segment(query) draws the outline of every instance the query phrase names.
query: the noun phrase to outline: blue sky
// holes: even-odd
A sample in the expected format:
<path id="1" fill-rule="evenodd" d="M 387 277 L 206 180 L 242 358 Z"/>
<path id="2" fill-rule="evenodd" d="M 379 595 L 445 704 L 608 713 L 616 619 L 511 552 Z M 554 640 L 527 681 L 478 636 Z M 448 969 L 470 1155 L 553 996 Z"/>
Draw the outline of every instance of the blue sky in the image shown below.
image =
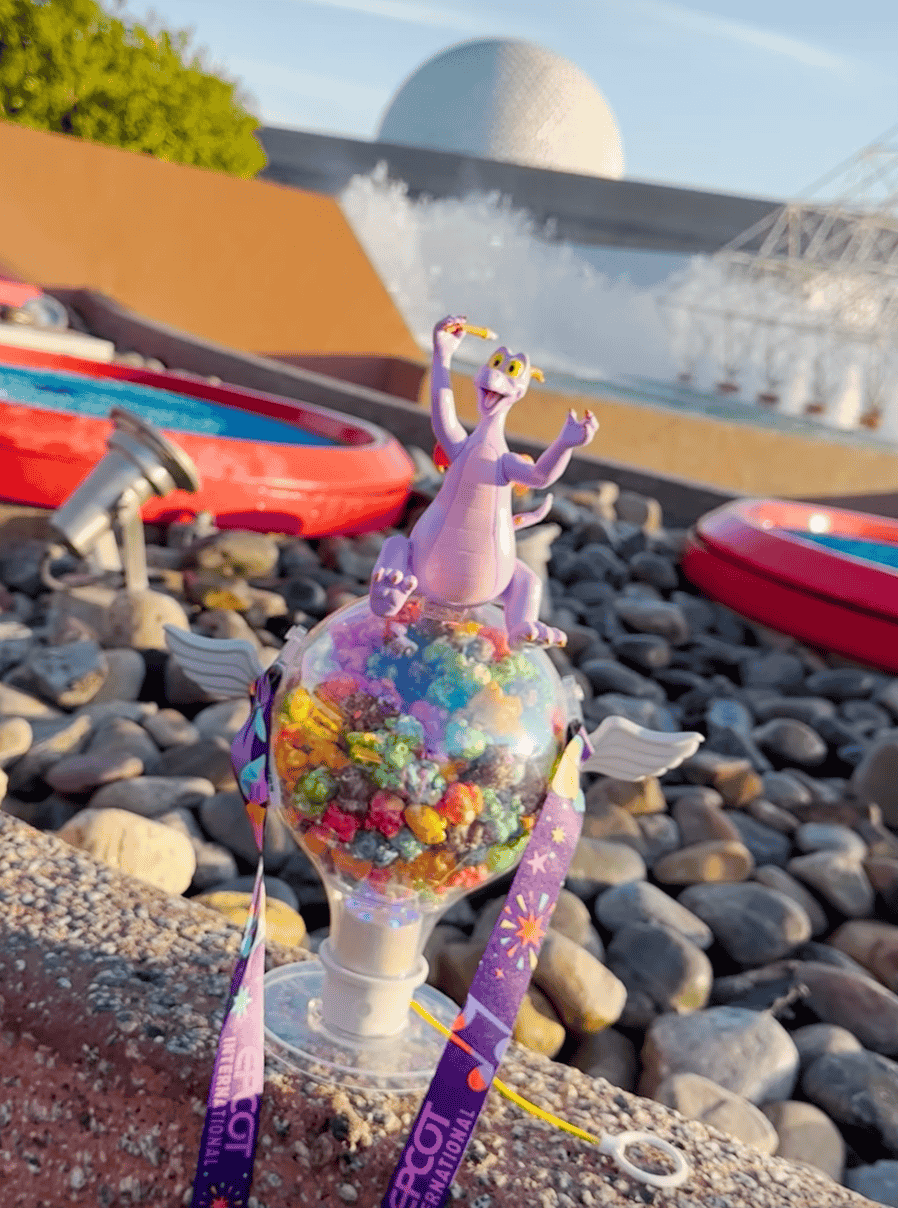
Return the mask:
<path id="1" fill-rule="evenodd" d="M 195 46 L 207 48 L 210 60 L 244 83 L 267 123 L 370 139 L 393 92 L 425 59 L 454 43 L 476 37 L 515 36 L 534 41 L 573 60 L 600 87 L 616 116 L 621 130 L 628 178 L 778 198 L 793 196 L 898 121 L 898 2 L 891 0 L 693 0 L 473 0 L 154 0 L 153 9 L 165 27 L 193 29 Z M 141 18 L 147 9 L 131 0 L 127 12 Z"/>

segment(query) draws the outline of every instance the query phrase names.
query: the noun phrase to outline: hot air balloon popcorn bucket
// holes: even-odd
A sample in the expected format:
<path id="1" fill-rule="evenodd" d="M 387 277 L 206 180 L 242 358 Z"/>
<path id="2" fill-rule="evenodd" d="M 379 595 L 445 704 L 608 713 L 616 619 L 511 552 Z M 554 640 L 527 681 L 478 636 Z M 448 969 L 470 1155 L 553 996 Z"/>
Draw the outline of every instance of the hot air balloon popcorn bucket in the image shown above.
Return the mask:
<path id="1" fill-rule="evenodd" d="M 441 489 L 408 533 L 386 535 L 366 596 L 344 607 L 309 632 L 293 630 L 274 665 L 264 672 L 252 646 L 241 639 L 213 639 L 167 627 L 168 645 L 189 675 L 208 692 L 228 698 L 252 685 L 250 718 L 233 742 L 234 765 L 261 853 L 267 809 L 277 811 L 322 878 L 330 907 L 330 931 L 315 960 L 274 968 L 262 979 L 264 926 L 262 858 L 234 985 L 248 986 L 261 1048 L 261 998 L 267 1054 L 321 1082 L 384 1091 L 426 1091 L 439 1062 L 474 1053 L 479 1063 L 467 1090 L 482 1093 L 502 1057 L 582 825 L 581 770 L 632 780 L 661 773 L 695 752 L 702 735 L 657 733 L 612 716 L 586 737 L 572 686 L 560 678 L 545 650 L 566 644 L 565 634 L 540 619 L 542 580 L 516 556 L 515 533 L 549 514 L 551 495 L 532 513 L 512 514 L 513 485 L 544 489 L 564 472 L 573 450 L 591 442 L 597 426 L 594 416 L 569 414 L 556 440 L 534 462 L 507 449 L 505 416 L 539 374 L 526 355 L 500 346 L 475 377 L 479 422 L 469 434 L 455 415 L 449 370 L 451 356 L 466 332 L 492 339 L 492 333 L 451 315 L 434 328 L 431 417 L 446 473 Z M 462 1012 L 427 982 L 426 943 L 441 915 L 465 895 L 520 866 Z M 231 998 L 221 1035 L 247 1026 Z M 448 1047 L 439 1027 L 453 1029 Z"/>
<path id="2" fill-rule="evenodd" d="M 428 985 L 423 949 L 438 919 L 457 900 L 515 867 L 524 853 L 567 736 L 569 696 L 547 655 L 539 648 L 510 649 L 503 611 L 489 604 L 460 611 L 412 596 L 396 616 L 385 618 L 373 613 L 367 598 L 354 602 L 325 620 L 302 640 L 282 674 L 271 713 L 272 804 L 322 876 L 331 912 L 330 936 L 321 945 L 318 960 L 276 970 L 266 979 L 266 1026 L 273 1050 L 291 1061 L 322 1068 L 330 1080 L 372 1078 L 396 1088 L 427 1084 L 445 1040 L 409 1009 L 413 996 L 443 1023 L 451 1023 L 458 1007 Z"/>

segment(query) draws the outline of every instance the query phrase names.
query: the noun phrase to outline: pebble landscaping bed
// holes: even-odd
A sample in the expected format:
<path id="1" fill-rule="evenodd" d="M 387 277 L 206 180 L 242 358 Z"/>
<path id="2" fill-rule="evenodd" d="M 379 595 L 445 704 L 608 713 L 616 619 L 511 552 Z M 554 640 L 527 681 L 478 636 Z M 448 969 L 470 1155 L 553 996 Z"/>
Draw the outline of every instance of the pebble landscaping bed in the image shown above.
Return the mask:
<path id="1" fill-rule="evenodd" d="M 560 673 L 577 675 L 589 729 L 613 713 L 657 729 L 699 729 L 707 742 L 681 769 L 641 785 L 589 777 L 584 833 L 518 1021 L 515 1037 L 534 1052 L 657 1101 L 759 1149 L 805 1162 L 877 1202 L 898 1205 L 898 905 L 898 679 L 850 665 L 760 628 L 695 594 L 677 567 L 683 533 L 665 530 L 658 503 L 600 484 L 558 491 L 548 523 L 519 538 L 519 555 L 547 575 L 546 618 L 569 633 L 568 647 L 551 655 Z M 230 764 L 230 740 L 247 716 L 247 701 L 210 702 L 165 652 L 162 625 L 172 622 L 211 636 L 248 638 L 266 664 L 275 658 L 290 624 L 311 624 L 364 592 L 384 534 L 313 541 L 216 530 L 201 517 L 195 524 L 147 531 L 153 590 L 135 598 L 92 578 L 74 557 L 51 552 L 43 536 L 0 540 L 0 792 L 3 810 L 175 895 L 195 896 L 238 922 L 247 905 L 255 847 Z M 269 932 L 277 943 L 315 948 L 327 930 L 327 907 L 319 877 L 277 818 L 268 828 Z M 461 1002 L 500 906 L 507 882 L 495 882 L 448 912 L 428 946 L 432 982 Z M 438 485 L 427 458 L 416 454 L 421 473 L 406 523 Z"/>

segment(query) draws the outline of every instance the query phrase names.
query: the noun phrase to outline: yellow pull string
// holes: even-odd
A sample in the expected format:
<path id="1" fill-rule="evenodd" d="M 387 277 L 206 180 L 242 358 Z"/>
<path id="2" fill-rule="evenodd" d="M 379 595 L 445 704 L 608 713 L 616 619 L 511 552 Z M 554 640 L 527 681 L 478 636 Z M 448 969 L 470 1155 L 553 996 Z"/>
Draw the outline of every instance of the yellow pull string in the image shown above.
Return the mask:
<path id="1" fill-rule="evenodd" d="M 519 1095 L 496 1077 L 492 1084 L 503 1095 L 526 1111 L 558 1128 L 582 1139 L 597 1145 L 602 1145 L 600 1138 L 546 1111 Z M 454 1034 L 435 1018 L 416 1001 L 412 999 L 411 1006 L 422 1019 L 450 1040 L 454 1039 Z"/>

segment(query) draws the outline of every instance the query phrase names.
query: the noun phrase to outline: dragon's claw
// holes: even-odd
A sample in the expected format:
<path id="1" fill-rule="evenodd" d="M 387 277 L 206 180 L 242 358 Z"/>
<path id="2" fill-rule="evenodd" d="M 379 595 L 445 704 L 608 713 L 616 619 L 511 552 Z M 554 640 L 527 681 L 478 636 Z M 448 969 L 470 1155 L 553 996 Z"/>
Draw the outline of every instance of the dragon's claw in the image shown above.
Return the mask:
<path id="1" fill-rule="evenodd" d="M 523 621 L 512 628 L 509 633 L 509 644 L 516 648 L 526 644 L 536 645 L 546 647 L 553 646 L 564 647 L 567 642 L 567 635 L 559 629 L 549 626 L 537 621 Z"/>
<path id="2" fill-rule="evenodd" d="M 419 583 L 414 575 L 406 575 L 403 571 L 396 569 L 380 568 L 373 575 L 370 592 L 370 604 L 372 612 L 379 616 L 392 617 L 399 613 Z"/>

